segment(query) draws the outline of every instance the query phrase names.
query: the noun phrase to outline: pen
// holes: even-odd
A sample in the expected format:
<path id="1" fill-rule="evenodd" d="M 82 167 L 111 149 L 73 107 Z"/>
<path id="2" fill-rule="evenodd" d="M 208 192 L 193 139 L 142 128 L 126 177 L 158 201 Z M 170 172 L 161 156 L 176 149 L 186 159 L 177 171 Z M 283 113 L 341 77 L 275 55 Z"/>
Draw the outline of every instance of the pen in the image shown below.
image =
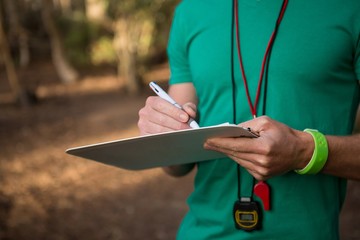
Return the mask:
<path id="1" fill-rule="evenodd" d="M 173 99 L 158 85 L 154 82 L 150 82 L 149 85 L 152 90 L 161 98 L 165 100 L 173 105 L 178 108 L 183 110 L 183 108 Z M 195 128 L 199 128 L 199 126 L 194 119 L 190 118 L 189 119 L 188 123 L 190 127 L 194 129 Z"/>

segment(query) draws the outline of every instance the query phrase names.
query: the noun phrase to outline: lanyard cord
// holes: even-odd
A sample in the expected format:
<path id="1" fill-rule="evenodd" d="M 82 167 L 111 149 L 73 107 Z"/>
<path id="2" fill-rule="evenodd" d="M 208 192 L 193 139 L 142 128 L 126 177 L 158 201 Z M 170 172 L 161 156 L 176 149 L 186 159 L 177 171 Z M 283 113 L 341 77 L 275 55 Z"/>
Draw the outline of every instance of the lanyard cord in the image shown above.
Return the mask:
<path id="1" fill-rule="evenodd" d="M 232 89 L 232 93 L 233 119 L 233 123 L 236 124 L 236 118 L 237 114 L 236 109 L 236 85 L 234 73 L 234 14 L 234 7 L 235 1 L 232 1 L 232 9 L 231 30 L 231 71 Z"/>
<path id="2" fill-rule="evenodd" d="M 233 118 L 233 122 L 236 123 L 236 85 L 234 73 L 234 21 L 236 26 L 236 38 L 237 50 L 240 66 L 243 81 L 246 93 L 248 103 L 253 117 L 256 118 L 257 114 L 257 107 L 260 95 L 263 78 L 265 78 L 264 91 L 264 100 L 263 104 L 262 115 L 264 115 L 265 111 L 267 91 L 268 73 L 270 58 L 272 50 L 277 34 L 278 30 L 286 9 L 289 0 L 283 0 L 282 6 L 276 22 L 274 30 L 271 36 L 266 49 L 262 63 L 261 68 L 256 95 L 255 103 L 253 104 L 250 96 L 246 77 L 245 72 L 243 65 L 240 44 L 240 34 L 239 21 L 238 4 L 238 0 L 233 0 L 232 5 L 233 12 L 232 16 L 231 33 L 231 74 L 232 86 Z M 241 165 L 237 164 L 238 190 L 238 199 L 241 200 L 240 175 L 240 166 Z M 255 179 L 253 177 L 252 188 L 253 188 L 255 183 Z M 252 189 L 250 198 L 253 199 L 253 191 Z"/>
<path id="3" fill-rule="evenodd" d="M 257 115 L 257 107 L 260 95 L 263 78 L 265 70 L 268 65 L 268 59 L 270 55 L 274 41 L 278 32 L 278 28 L 284 15 L 288 2 L 288 0 L 284 0 L 273 32 L 268 43 L 264 56 L 261 67 L 260 75 L 257 88 L 255 101 L 253 105 L 250 95 L 248 85 L 244 68 L 242 59 L 240 43 L 239 19 L 238 6 L 238 0 L 234 0 L 233 6 L 234 8 L 235 21 L 236 27 L 236 37 L 237 49 L 240 66 L 243 81 L 246 93 L 248 104 L 253 117 L 255 118 Z"/>
<path id="4" fill-rule="evenodd" d="M 234 13 L 235 6 L 235 1 L 232 1 L 232 9 L 231 30 L 231 71 L 232 89 L 232 93 L 233 119 L 233 123 L 236 124 L 236 118 L 237 114 L 236 109 L 236 85 L 234 73 L 234 21 L 235 23 L 234 18 L 235 14 Z M 237 164 L 237 171 L 238 185 L 237 194 L 239 201 L 241 198 L 241 193 L 240 174 L 240 166 L 241 165 Z M 251 193 L 251 199 L 253 196 L 253 190 Z"/>
<path id="5" fill-rule="evenodd" d="M 270 60 L 273 47 L 273 43 L 274 43 L 277 35 L 278 29 L 282 20 L 283 17 L 286 10 L 287 4 L 288 4 L 288 0 L 284 0 L 282 4 L 281 10 L 278 17 L 275 27 L 273 35 L 274 35 L 273 40 L 273 42 L 270 46 L 268 52 L 268 56 L 267 60 L 265 73 L 264 90 L 264 97 L 263 95 L 264 101 L 262 112 L 262 115 L 265 115 L 266 111 L 266 104 L 267 93 L 268 77 L 268 73 Z"/>

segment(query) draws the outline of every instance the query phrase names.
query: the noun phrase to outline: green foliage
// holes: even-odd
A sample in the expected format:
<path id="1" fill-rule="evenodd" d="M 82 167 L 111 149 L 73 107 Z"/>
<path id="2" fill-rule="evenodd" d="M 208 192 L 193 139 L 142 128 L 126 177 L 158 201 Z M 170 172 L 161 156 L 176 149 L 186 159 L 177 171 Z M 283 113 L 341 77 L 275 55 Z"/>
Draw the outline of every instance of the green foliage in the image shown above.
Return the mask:
<path id="1" fill-rule="evenodd" d="M 163 1 L 163 2 L 159 7 L 155 14 L 153 14 L 155 27 L 156 31 L 153 41 L 152 45 L 153 49 L 163 51 L 164 48 L 166 48 L 168 37 L 168 35 L 171 24 L 173 13 L 175 6 L 181 1 L 179 0 L 170 0 L 168 1 Z"/>
<path id="2" fill-rule="evenodd" d="M 137 44 L 138 46 L 138 58 L 137 60 L 140 65 L 147 65 L 148 68 L 153 64 L 159 63 L 159 59 L 166 60 L 166 47 L 168 38 L 168 34 L 170 27 L 174 9 L 176 5 L 181 1 L 179 0 L 121 0 L 123 1 L 115 0 L 108 0 L 107 15 L 115 21 L 121 18 L 127 21 L 141 22 L 149 26 L 153 29 L 151 32 L 147 31 L 145 36 L 143 33 Z M 149 48 L 144 56 L 144 51 L 143 50 L 145 41 Z"/>
<path id="3" fill-rule="evenodd" d="M 108 11 L 108 16 L 114 19 L 118 18 L 119 17 L 130 15 L 136 15 L 147 10 L 148 11 L 150 12 L 152 7 L 154 4 L 154 2 L 158 2 L 159 1 L 145 0 L 120 0 L 122 1 L 114 0 L 107 0 L 108 2 L 108 6 L 107 13 Z"/>
<path id="4" fill-rule="evenodd" d="M 115 20 L 122 17 L 129 18 L 130 15 L 133 18 L 140 19 L 138 18 L 145 19 L 151 19 L 159 25 L 163 22 L 166 26 L 171 19 L 172 13 L 174 8 L 181 0 L 120 0 L 122 1 L 116 0 L 107 0 L 108 4 L 107 12 L 109 17 Z"/>
<path id="5" fill-rule="evenodd" d="M 155 59 L 164 59 L 164 57 L 159 58 L 159 54 L 164 55 L 174 7 L 181 0 L 97 0 L 101 3 L 104 3 L 106 10 L 106 15 L 102 22 L 91 22 L 86 16 L 87 1 L 81 0 L 73 0 L 66 4 L 54 4 L 54 16 L 62 38 L 66 55 L 73 64 L 79 66 L 86 66 L 94 64 L 116 64 L 117 59 L 113 45 L 113 38 L 115 33 L 115 29 L 111 29 L 114 25 L 115 21 L 121 18 L 143 24 L 141 37 L 138 41 L 138 50 L 137 55 L 139 63 L 151 63 Z M 50 57 L 50 44 L 41 16 L 41 0 L 24 1 L 22 0 L 9 0 L 16 2 L 19 12 L 20 22 L 29 35 L 32 60 L 46 58 Z M 10 41 L 13 52 L 18 50 L 17 41 Z M 9 25 L 5 24 L 6 29 L 9 30 Z"/>
<path id="6" fill-rule="evenodd" d="M 79 16 L 75 17 L 63 17 L 59 19 L 58 24 L 59 28 L 63 35 L 63 39 L 66 52 L 66 54 L 69 58 L 71 62 L 77 65 L 91 65 L 91 48 L 93 43 L 104 36 L 110 36 L 110 33 L 107 32 L 97 24 L 89 21 L 85 17 Z"/>
<path id="7" fill-rule="evenodd" d="M 112 39 L 110 37 L 106 36 L 102 36 L 94 42 L 93 43 L 91 47 L 91 63 L 95 65 L 109 64 L 113 64 L 115 63 L 117 59 L 115 51 L 113 47 Z"/>
<path id="8" fill-rule="evenodd" d="M 92 22 L 86 19 L 85 14 L 78 14 L 66 15 L 59 15 L 57 23 L 63 38 L 66 54 L 71 62 L 76 65 L 80 66 L 96 64 L 115 64 L 117 60 L 115 52 L 112 43 L 113 33 L 105 29 L 98 23 Z M 106 12 L 109 19 L 115 20 L 122 17 L 132 20 L 147 22 L 152 24 L 154 29 L 150 36 L 141 36 L 145 39 L 148 39 L 146 44 L 150 46 L 146 56 L 138 56 L 142 58 L 141 62 L 145 61 L 149 63 L 149 59 L 155 56 L 158 58 L 159 53 L 164 54 L 167 42 L 168 32 L 170 27 L 173 10 L 179 0 L 102 0 L 106 2 L 107 10 Z M 140 44 L 145 41 L 139 41 Z"/>

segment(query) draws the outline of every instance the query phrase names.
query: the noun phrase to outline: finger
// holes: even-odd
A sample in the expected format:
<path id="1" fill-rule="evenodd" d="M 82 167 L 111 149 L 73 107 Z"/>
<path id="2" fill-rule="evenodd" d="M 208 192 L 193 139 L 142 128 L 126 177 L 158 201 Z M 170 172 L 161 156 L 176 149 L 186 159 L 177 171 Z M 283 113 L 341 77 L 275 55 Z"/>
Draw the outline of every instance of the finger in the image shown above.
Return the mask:
<path id="1" fill-rule="evenodd" d="M 187 122 L 189 118 L 189 115 L 184 111 L 176 107 L 170 103 L 165 100 L 160 98 L 161 97 L 149 97 L 146 104 L 150 105 L 156 111 L 169 117 L 177 121 L 182 122 Z"/>
<path id="2" fill-rule="evenodd" d="M 268 169 L 254 164 L 254 162 L 246 160 L 247 159 L 238 158 L 234 158 L 232 157 L 230 158 L 237 162 L 240 166 L 246 169 L 252 176 L 258 180 L 265 180 L 271 177 L 271 171 Z"/>
<path id="3" fill-rule="evenodd" d="M 185 112 L 191 117 L 194 118 L 196 117 L 197 109 L 196 105 L 193 103 L 189 102 L 189 103 L 184 104 L 182 107 Z"/>
<path id="4" fill-rule="evenodd" d="M 269 117 L 265 116 L 261 116 L 254 119 L 239 124 L 240 126 L 246 128 L 250 128 L 251 130 L 251 131 L 259 133 L 261 135 L 262 132 L 270 128 L 271 124 L 271 120 Z"/>
<path id="5" fill-rule="evenodd" d="M 269 178 L 271 173 L 270 168 L 269 159 L 268 159 L 262 155 L 257 153 L 252 150 L 245 151 L 240 149 L 238 146 L 232 146 L 234 143 L 245 139 L 239 138 L 216 138 L 207 140 L 203 146 L 207 149 L 217 151 L 223 153 L 235 161 L 240 165 L 248 170 L 250 174 L 254 176 L 257 180 L 264 180 Z M 243 143 L 238 145 L 243 146 Z M 251 140 L 250 138 L 246 140 Z"/>
<path id="6" fill-rule="evenodd" d="M 151 107 L 151 106 L 147 105 L 145 107 L 140 110 L 138 114 L 139 114 L 138 127 L 140 131 L 141 134 L 147 134 L 161 132 L 174 130 L 185 129 L 189 128 L 188 124 L 180 122 L 166 115 L 155 110 Z"/>
<path id="7" fill-rule="evenodd" d="M 189 128 L 187 121 L 183 122 L 179 121 L 171 116 L 153 110 L 153 112 L 150 112 L 150 114 L 149 121 L 155 124 L 174 130 L 186 129 Z M 188 118 L 188 115 L 185 116 Z"/>
<path id="8" fill-rule="evenodd" d="M 262 167 L 263 166 L 267 164 L 262 164 L 265 162 L 263 161 L 259 161 L 259 159 L 262 159 L 262 156 L 256 153 L 250 152 L 241 152 L 237 150 L 235 150 L 231 148 L 218 147 L 215 145 L 208 145 L 206 142 L 204 146 L 207 149 L 220 152 L 237 161 L 238 159 L 244 162 L 245 161 L 249 162 L 254 165 Z"/>
<path id="9" fill-rule="evenodd" d="M 242 167 L 246 169 L 255 179 L 260 180 L 265 180 L 269 178 L 270 177 L 269 172 L 268 170 L 260 167 L 254 164 L 253 162 L 246 159 L 234 157 L 228 156 L 232 159 L 238 164 Z"/>
<path id="10" fill-rule="evenodd" d="M 158 97 L 149 97 L 146 102 L 145 107 L 139 111 L 140 119 L 144 121 L 144 122 L 149 121 L 155 124 L 163 126 L 169 128 L 173 130 L 186 129 L 190 127 L 186 123 L 189 116 L 183 111 L 162 99 Z M 177 115 L 177 117 L 175 112 L 180 113 L 181 116 Z M 181 121 L 181 118 L 185 120 L 186 121 Z"/>
<path id="11" fill-rule="evenodd" d="M 161 125 L 155 124 L 151 122 L 148 122 L 146 128 L 139 128 L 141 129 L 140 134 L 142 135 L 146 135 L 155 134 L 161 132 L 166 132 L 173 131 L 175 130 Z"/>
<path id="12" fill-rule="evenodd" d="M 257 138 L 252 138 L 240 137 L 238 138 L 211 138 L 206 140 L 205 145 L 206 147 L 213 148 L 225 150 L 242 153 L 256 153 L 257 151 L 256 144 Z"/>
<path id="13" fill-rule="evenodd" d="M 224 153 L 226 155 L 234 159 L 234 160 L 239 159 L 250 162 L 255 166 L 261 168 L 267 169 L 271 168 L 271 157 L 267 155 L 268 151 L 265 145 L 266 144 L 261 144 L 255 142 L 259 139 L 239 138 L 216 138 L 210 139 L 205 143 L 204 148 Z M 247 143 L 250 141 L 249 147 L 246 148 L 245 143 Z"/>
<path id="14" fill-rule="evenodd" d="M 249 166 L 243 166 L 240 164 L 238 165 L 240 165 L 245 169 L 246 169 L 249 174 L 253 176 L 256 180 L 261 181 L 267 180 L 269 178 L 268 176 L 264 176 L 258 172 L 256 171 L 258 170 L 251 169 L 251 166 L 247 167 Z"/>
<path id="15" fill-rule="evenodd" d="M 142 117 L 140 117 L 138 124 L 141 128 L 146 129 L 147 132 L 156 133 L 156 132 L 167 131 L 185 129 L 189 128 L 188 124 L 180 122 L 166 115 L 155 110 L 150 108 L 143 112 L 139 112 Z"/>

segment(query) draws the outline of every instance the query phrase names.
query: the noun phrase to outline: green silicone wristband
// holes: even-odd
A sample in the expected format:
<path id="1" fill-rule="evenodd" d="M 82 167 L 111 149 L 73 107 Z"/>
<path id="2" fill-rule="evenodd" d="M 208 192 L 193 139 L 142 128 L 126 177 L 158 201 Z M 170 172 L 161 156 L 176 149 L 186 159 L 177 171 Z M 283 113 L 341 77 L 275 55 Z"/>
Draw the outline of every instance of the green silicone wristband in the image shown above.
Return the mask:
<path id="1" fill-rule="evenodd" d="M 295 170 L 296 173 L 301 174 L 316 174 L 321 171 L 326 163 L 328 156 L 328 146 L 327 141 L 324 135 L 318 131 L 314 129 L 305 129 L 304 132 L 311 134 L 314 140 L 315 146 L 313 154 L 311 159 L 307 165 L 302 169 L 298 170 Z"/>

